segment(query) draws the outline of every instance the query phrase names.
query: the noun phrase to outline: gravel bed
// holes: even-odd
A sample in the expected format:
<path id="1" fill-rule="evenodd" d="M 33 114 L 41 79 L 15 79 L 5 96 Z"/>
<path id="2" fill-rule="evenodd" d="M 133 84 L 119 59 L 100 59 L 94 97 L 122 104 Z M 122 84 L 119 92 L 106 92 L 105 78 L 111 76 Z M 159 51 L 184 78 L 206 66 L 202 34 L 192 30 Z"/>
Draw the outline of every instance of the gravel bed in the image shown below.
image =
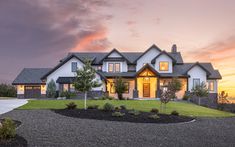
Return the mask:
<path id="1" fill-rule="evenodd" d="M 36 146 L 65 147 L 63 146 L 70 147 L 78 146 L 89 147 L 99 147 L 110 146 L 117 147 L 121 146 L 133 147 L 131 146 L 139 147 L 143 146 L 147 147 L 168 146 L 170 147 L 175 146 L 185 147 L 200 146 L 215 146 L 221 147 L 225 146 L 227 147 L 235 145 L 235 118 L 211 118 L 197 119 L 197 121 L 192 123 L 166 124 L 140 123 L 119 122 L 99 120 L 83 119 L 68 117 L 57 114 L 50 110 L 14 110 L 0 116 L 2 118 L 7 116 L 13 119 L 23 122 L 17 130 L 18 134 L 26 139 L 28 143 L 28 146 Z"/>

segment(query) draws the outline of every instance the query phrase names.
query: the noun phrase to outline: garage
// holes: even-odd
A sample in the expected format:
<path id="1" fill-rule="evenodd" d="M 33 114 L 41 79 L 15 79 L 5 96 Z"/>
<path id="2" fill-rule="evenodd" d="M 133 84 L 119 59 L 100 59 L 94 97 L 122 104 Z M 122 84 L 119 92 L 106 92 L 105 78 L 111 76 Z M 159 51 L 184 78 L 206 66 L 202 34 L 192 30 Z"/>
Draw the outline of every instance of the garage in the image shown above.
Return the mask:
<path id="1" fill-rule="evenodd" d="M 27 98 L 37 98 L 41 96 L 41 86 L 25 86 L 25 92 L 24 97 Z"/>

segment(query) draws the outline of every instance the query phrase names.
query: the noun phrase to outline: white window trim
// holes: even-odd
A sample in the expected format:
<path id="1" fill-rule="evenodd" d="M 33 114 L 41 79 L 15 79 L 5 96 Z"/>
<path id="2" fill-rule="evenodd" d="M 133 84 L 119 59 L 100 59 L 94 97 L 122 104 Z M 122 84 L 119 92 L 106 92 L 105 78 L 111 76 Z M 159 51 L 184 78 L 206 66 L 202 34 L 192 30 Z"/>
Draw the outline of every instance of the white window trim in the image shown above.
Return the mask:
<path id="1" fill-rule="evenodd" d="M 106 65 L 106 71 L 109 72 L 109 65 L 110 63 L 114 65 L 113 68 L 114 66 L 114 73 L 115 71 L 115 64 L 118 63 L 120 64 L 120 72 L 122 72 L 122 68 L 123 64 L 122 66 L 123 62 L 107 62 Z"/>

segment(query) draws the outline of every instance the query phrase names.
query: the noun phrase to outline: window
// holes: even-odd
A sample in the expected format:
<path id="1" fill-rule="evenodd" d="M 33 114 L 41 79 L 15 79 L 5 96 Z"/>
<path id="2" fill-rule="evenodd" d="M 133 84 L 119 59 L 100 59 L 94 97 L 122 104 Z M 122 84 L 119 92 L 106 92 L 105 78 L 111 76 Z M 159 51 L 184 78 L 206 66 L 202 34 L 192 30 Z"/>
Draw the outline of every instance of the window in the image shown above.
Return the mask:
<path id="1" fill-rule="evenodd" d="M 74 84 L 70 84 L 70 90 L 71 92 L 75 92 L 75 89 Z"/>
<path id="2" fill-rule="evenodd" d="M 108 66 L 108 72 L 120 72 L 120 63 L 109 63 Z"/>
<path id="3" fill-rule="evenodd" d="M 115 63 L 115 72 L 120 72 L 120 63 Z"/>
<path id="4" fill-rule="evenodd" d="M 63 91 L 69 91 L 69 84 L 63 84 Z"/>
<path id="5" fill-rule="evenodd" d="M 209 81 L 208 83 L 208 87 L 209 91 L 214 91 L 214 81 Z"/>
<path id="6" fill-rule="evenodd" d="M 71 68 L 72 72 L 76 72 L 77 70 L 77 62 L 72 62 L 71 64 Z"/>
<path id="7" fill-rule="evenodd" d="M 110 85 L 110 92 L 111 94 L 115 94 L 116 93 L 115 88 L 115 82 L 111 82 Z M 126 87 L 126 89 L 124 93 L 129 93 L 129 82 L 124 82 L 124 84 Z"/>
<path id="8" fill-rule="evenodd" d="M 200 85 L 200 79 L 193 79 L 193 88 L 194 88 L 199 85 Z"/>
<path id="9" fill-rule="evenodd" d="M 99 71 L 101 71 L 102 70 L 102 66 L 98 66 L 97 69 Z"/>
<path id="10" fill-rule="evenodd" d="M 159 61 L 159 70 L 162 71 L 168 71 L 169 69 L 169 62 L 165 61 L 161 61 L 160 63 Z"/>

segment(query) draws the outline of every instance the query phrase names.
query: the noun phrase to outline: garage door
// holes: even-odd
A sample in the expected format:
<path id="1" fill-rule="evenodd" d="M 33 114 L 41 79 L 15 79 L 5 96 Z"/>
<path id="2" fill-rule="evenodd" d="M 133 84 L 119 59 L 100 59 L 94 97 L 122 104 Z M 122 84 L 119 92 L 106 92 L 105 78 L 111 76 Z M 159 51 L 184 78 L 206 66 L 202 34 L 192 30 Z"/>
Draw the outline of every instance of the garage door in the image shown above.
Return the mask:
<path id="1" fill-rule="evenodd" d="M 39 98 L 41 95 L 41 87 L 39 86 L 25 86 L 25 98 Z"/>

